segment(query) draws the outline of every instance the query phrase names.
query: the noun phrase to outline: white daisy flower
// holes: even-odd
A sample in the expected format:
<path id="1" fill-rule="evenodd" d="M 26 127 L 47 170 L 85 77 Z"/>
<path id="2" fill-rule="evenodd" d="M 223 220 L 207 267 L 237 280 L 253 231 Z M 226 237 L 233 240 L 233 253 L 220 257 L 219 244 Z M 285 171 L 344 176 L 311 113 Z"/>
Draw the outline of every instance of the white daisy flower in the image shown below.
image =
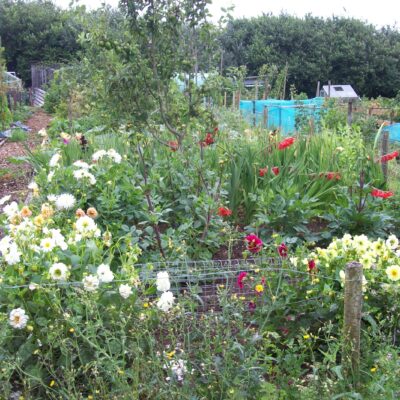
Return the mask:
<path id="1" fill-rule="evenodd" d="M 20 253 L 19 251 L 16 243 L 12 242 L 9 247 L 8 252 L 3 255 L 5 260 L 8 265 L 14 265 L 20 262 L 21 251 Z"/>
<path id="2" fill-rule="evenodd" d="M 87 163 L 81 160 L 79 160 L 75 162 L 74 161 L 73 166 L 74 166 L 81 169 L 88 170 L 90 169 L 90 165 Z"/>
<path id="3" fill-rule="evenodd" d="M 8 252 L 9 249 L 12 242 L 12 240 L 10 236 L 8 235 L 0 239 L 0 253 L 4 254 Z"/>
<path id="4" fill-rule="evenodd" d="M 84 288 L 86 291 L 93 292 L 97 290 L 99 286 L 100 282 L 98 278 L 96 276 L 92 275 L 87 275 L 82 281 Z"/>
<path id="5" fill-rule="evenodd" d="M 125 299 L 127 299 L 131 294 L 132 296 L 132 289 L 129 285 L 125 284 L 121 284 L 119 287 L 119 292 L 121 296 Z"/>
<path id="6" fill-rule="evenodd" d="M 90 173 L 86 173 L 86 178 L 88 178 L 91 185 L 97 184 L 96 183 L 96 179 L 94 175 Z"/>
<path id="7" fill-rule="evenodd" d="M 107 155 L 107 152 L 104 150 L 100 150 L 96 152 L 92 155 L 92 159 L 93 161 L 97 161 L 99 160 L 106 155 Z"/>
<path id="8" fill-rule="evenodd" d="M 66 210 L 70 209 L 74 207 L 76 203 L 76 200 L 74 196 L 70 194 L 65 193 L 65 194 L 58 195 L 56 199 L 55 204 L 58 210 Z"/>
<path id="9" fill-rule="evenodd" d="M 82 179 L 85 175 L 85 170 L 81 169 L 74 171 L 73 174 L 74 178 L 78 180 Z"/>
<path id="10" fill-rule="evenodd" d="M 50 267 L 49 272 L 50 275 L 53 280 L 65 280 L 67 279 L 69 274 L 69 270 L 67 266 L 63 263 L 55 263 Z"/>
<path id="11" fill-rule="evenodd" d="M 52 168 L 57 167 L 61 158 L 61 155 L 59 153 L 55 153 L 51 158 L 49 162 L 49 166 Z"/>
<path id="12" fill-rule="evenodd" d="M 90 183 L 90 184 L 94 185 L 96 183 L 96 179 L 94 175 L 87 171 L 87 170 L 82 169 L 80 170 L 74 171 L 73 175 L 77 180 L 88 179 Z"/>
<path id="13" fill-rule="evenodd" d="M 157 277 L 156 285 L 158 291 L 165 292 L 169 291 L 171 286 L 170 284 L 169 275 L 167 271 L 160 271 L 162 272 L 158 272 Z"/>
<path id="14" fill-rule="evenodd" d="M 97 269 L 97 275 L 100 281 L 100 282 L 107 283 L 112 282 L 114 278 L 114 274 L 113 273 L 110 269 L 109 265 L 105 264 L 101 264 Z"/>
<path id="15" fill-rule="evenodd" d="M 21 329 L 25 328 L 29 319 L 29 315 L 26 315 L 25 310 L 21 308 L 17 308 L 12 310 L 9 315 L 9 323 L 13 328 L 17 329 Z"/>
<path id="16" fill-rule="evenodd" d="M 87 216 L 83 216 L 78 219 L 75 226 L 76 228 L 77 233 L 81 234 L 84 237 L 93 237 L 91 236 L 97 237 L 100 233 L 98 232 L 99 230 L 96 224 L 93 219 Z"/>
<path id="17" fill-rule="evenodd" d="M 19 214 L 19 210 L 18 205 L 15 201 L 5 206 L 3 210 L 3 213 L 7 216 L 8 220 L 10 220 L 14 217 Z"/>
<path id="18" fill-rule="evenodd" d="M 168 312 L 173 306 L 175 298 L 174 297 L 173 293 L 169 291 L 166 291 L 161 294 L 160 298 L 157 303 L 157 307 L 161 310 L 165 312 Z"/>
<path id="19" fill-rule="evenodd" d="M 120 154 L 119 153 L 114 150 L 116 149 L 110 149 L 107 153 L 107 154 L 114 162 L 118 164 L 121 163 L 122 158 Z"/>
<path id="20" fill-rule="evenodd" d="M 67 250 L 68 246 L 65 240 L 65 238 L 61 233 L 59 229 L 50 229 L 49 232 L 54 240 L 56 245 L 56 246 L 60 247 L 63 251 Z M 46 230 L 43 230 L 44 234 L 45 233 L 44 231 Z"/>
<path id="21" fill-rule="evenodd" d="M 386 245 L 389 249 L 394 250 L 398 247 L 399 243 L 399 242 L 398 238 L 394 235 L 390 235 L 386 241 Z"/>
<path id="22" fill-rule="evenodd" d="M 41 240 L 40 245 L 42 251 L 46 253 L 49 252 L 50 252 L 54 249 L 56 245 L 55 241 L 52 237 L 48 237 Z"/>

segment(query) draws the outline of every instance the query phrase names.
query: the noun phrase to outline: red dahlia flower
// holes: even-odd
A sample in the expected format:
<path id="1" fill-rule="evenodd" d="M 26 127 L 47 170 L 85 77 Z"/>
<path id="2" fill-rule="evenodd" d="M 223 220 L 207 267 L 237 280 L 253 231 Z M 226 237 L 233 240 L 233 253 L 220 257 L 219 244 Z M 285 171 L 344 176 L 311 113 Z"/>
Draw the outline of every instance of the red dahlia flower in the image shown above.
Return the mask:
<path id="1" fill-rule="evenodd" d="M 384 155 L 381 158 L 381 162 L 386 162 L 391 160 L 394 159 L 399 156 L 399 152 L 398 151 L 394 151 L 394 152 Z"/>
<path id="2" fill-rule="evenodd" d="M 279 167 L 272 167 L 272 171 L 275 176 L 276 176 L 278 175 L 280 171 Z"/>
<path id="3" fill-rule="evenodd" d="M 325 175 L 326 179 L 331 180 L 340 180 L 341 178 L 340 174 L 337 172 L 329 172 L 325 173 Z"/>
<path id="4" fill-rule="evenodd" d="M 259 176 L 262 177 L 266 174 L 267 174 L 268 170 L 268 167 L 264 167 L 266 168 L 260 168 L 259 171 Z"/>
<path id="5" fill-rule="evenodd" d="M 243 289 L 244 285 L 244 283 L 243 282 L 247 275 L 247 272 L 240 272 L 237 279 L 237 284 L 240 289 Z"/>
<path id="6" fill-rule="evenodd" d="M 371 191 L 371 195 L 374 197 L 376 197 L 385 199 L 393 196 L 394 194 L 394 192 L 392 191 L 383 191 L 378 189 L 374 189 Z"/>
<path id="7" fill-rule="evenodd" d="M 232 212 L 229 208 L 225 207 L 219 207 L 218 210 L 218 215 L 222 217 L 229 217 L 232 213 Z"/>
<path id="8" fill-rule="evenodd" d="M 210 145 L 214 143 L 214 139 L 212 134 L 211 133 L 207 133 L 205 141 L 206 145 Z"/>
<path id="9" fill-rule="evenodd" d="M 245 239 L 247 242 L 247 249 L 252 253 L 257 253 L 262 250 L 263 243 L 261 239 L 256 235 L 254 234 L 249 234 Z"/>
<path id="10" fill-rule="evenodd" d="M 315 269 L 316 265 L 316 264 L 315 260 L 311 259 L 313 260 L 309 260 L 308 263 L 308 269 L 310 272 Z"/>
<path id="11" fill-rule="evenodd" d="M 289 137 L 285 139 L 278 144 L 278 149 L 281 150 L 285 149 L 285 148 L 289 147 L 295 142 L 295 138 L 293 137 Z"/>
<path id="12" fill-rule="evenodd" d="M 279 255 L 283 258 L 287 257 L 288 253 L 288 249 L 286 245 L 283 243 L 281 243 L 278 247 L 278 251 Z"/>

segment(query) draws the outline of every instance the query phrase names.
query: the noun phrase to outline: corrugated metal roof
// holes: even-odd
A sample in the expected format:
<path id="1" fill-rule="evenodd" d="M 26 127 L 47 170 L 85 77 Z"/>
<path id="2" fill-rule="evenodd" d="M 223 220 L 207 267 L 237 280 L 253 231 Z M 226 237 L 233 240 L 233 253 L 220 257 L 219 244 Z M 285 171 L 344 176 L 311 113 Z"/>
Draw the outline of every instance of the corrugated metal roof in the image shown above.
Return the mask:
<path id="1" fill-rule="evenodd" d="M 333 98 L 341 98 L 358 99 L 359 97 L 352 87 L 351 85 L 331 85 L 330 90 L 330 97 Z M 325 85 L 323 86 L 324 96 L 326 97 L 328 96 L 329 90 L 329 85 Z"/>
<path id="2" fill-rule="evenodd" d="M 13 88 L 22 88 L 22 80 L 15 76 L 15 73 L 3 71 L 3 78 L 4 82 L 8 87 Z"/>

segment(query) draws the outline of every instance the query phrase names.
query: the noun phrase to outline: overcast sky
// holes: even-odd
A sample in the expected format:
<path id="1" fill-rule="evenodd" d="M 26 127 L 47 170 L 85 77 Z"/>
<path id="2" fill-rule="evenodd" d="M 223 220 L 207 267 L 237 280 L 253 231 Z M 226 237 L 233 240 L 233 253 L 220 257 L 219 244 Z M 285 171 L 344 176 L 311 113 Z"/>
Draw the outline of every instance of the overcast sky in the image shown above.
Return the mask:
<path id="1" fill-rule="evenodd" d="M 220 9 L 231 5 L 235 5 L 235 10 L 232 15 L 236 18 L 257 16 L 263 13 L 269 13 L 278 14 L 282 11 L 301 17 L 308 13 L 318 16 L 329 17 L 333 15 L 340 16 L 354 17 L 371 23 L 379 26 L 383 26 L 387 25 L 400 27 L 400 2 L 397 0 L 354 0 L 350 1 L 346 0 L 273 0 L 213 0 L 210 10 L 216 21 L 221 14 Z M 94 0 L 80 0 L 78 4 L 84 4 L 90 8 L 95 8 L 101 5 L 104 1 Z M 63 7 L 67 7 L 71 0 L 54 0 L 55 3 Z M 118 5 L 118 0 L 106 0 L 105 2 L 114 6 Z"/>

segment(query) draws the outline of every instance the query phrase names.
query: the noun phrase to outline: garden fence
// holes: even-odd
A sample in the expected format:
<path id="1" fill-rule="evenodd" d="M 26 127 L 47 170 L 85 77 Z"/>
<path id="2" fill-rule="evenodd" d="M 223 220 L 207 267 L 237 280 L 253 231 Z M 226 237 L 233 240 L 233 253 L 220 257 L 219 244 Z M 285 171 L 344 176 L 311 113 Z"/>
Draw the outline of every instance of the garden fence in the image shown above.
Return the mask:
<path id="1" fill-rule="evenodd" d="M 250 125 L 263 127 L 272 130 L 278 129 L 284 135 L 291 135 L 305 128 L 312 133 L 318 132 L 320 128 L 320 121 L 324 106 L 325 99 L 321 97 L 305 100 L 276 100 L 272 99 L 264 100 L 241 100 L 239 103 L 239 108 L 243 117 Z M 375 117 L 379 125 L 386 121 L 390 123 L 385 128 L 389 135 L 389 141 L 394 142 L 400 142 L 400 123 L 392 123 L 392 109 L 384 107 L 363 107 L 359 105 L 353 105 L 351 112 L 351 119 L 365 117 Z M 342 111 L 348 108 L 347 104 L 337 103 L 334 108 Z"/>
<path id="2" fill-rule="evenodd" d="M 323 306 L 327 295 L 309 290 L 305 291 L 306 295 L 302 298 L 294 297 L 285 290 L 289 285 L 300 291 L 311 286 L 317 281 L 322 279 L 326 282 L 341 282 L 339 278 L 308 270 L 303 264 L 297 268 L 290 266 L 280 258 L 259 258 L 257 259 L 243 259 L 200 261 L 167 261 L 135 265 L 146 288 L 154 285 L 159 271 L 168 271 L 171 284 L 171 290 L 189 315 L 214 314 L 230 312 L 252 314 L 260 307 L 267 311 L 265 316 L 266 322 L 274 311 L 286 316 L 287 321 L 299 319 L 312 313 Z M 360 357 L 360 335 L 362 300 L 362 286 L 363 276 L 362 265 L 358 263 L 349 263 L 346 267 L 344 287 L 344 321 L 343 332 L 346 339 L 343 354 L 343 361 L 348 363 L 349 375 L 358 369 Z M 81 290 L 82 282 L 60 282 L 36 285 L 35 290 L 52 287 L 72 287 Z M 1 284 L 0 290 L 25 290 L 31 288 L 31 284 L 17 285 L 9 285 Z M 146 303 L 156 299 L 157 293 L 147 294 L 142 292 L 139 299 Z M 131 282 L 128 280 L 115 280 L 108 285 L 117 285 Z M 290 331 L 290 321 L 287 326 L 276 327 L 286 334 Z M 254 288 L 258 283 L 263 283 L 264 291 L 257 293 Z M 193 318 L 189 318 L 187 329 L 193 329 Z M 246 274 L 244 282 L 239 282 L 239 274 Z M 186 309 L 185 300 L 192 305 Z M 303 312 L 299 314 L 299 306 Z"/>
<path id="3" fill-rule="evenodd" d="M 249 123 L 255 126 L 262 126 L 270 130 L 279 129 L 284 135 L 293 134 L 298 130 L 299 125 L 306 123 L 310 123 L 317 127 L 320 117 L 320 112 L 324 102 L 324 98 L 315 98 L 306 100 L 276 100 L 272 99 L 264 100 L 244 100 L 240 101 L 240 109 L 243 116 Z"/>

